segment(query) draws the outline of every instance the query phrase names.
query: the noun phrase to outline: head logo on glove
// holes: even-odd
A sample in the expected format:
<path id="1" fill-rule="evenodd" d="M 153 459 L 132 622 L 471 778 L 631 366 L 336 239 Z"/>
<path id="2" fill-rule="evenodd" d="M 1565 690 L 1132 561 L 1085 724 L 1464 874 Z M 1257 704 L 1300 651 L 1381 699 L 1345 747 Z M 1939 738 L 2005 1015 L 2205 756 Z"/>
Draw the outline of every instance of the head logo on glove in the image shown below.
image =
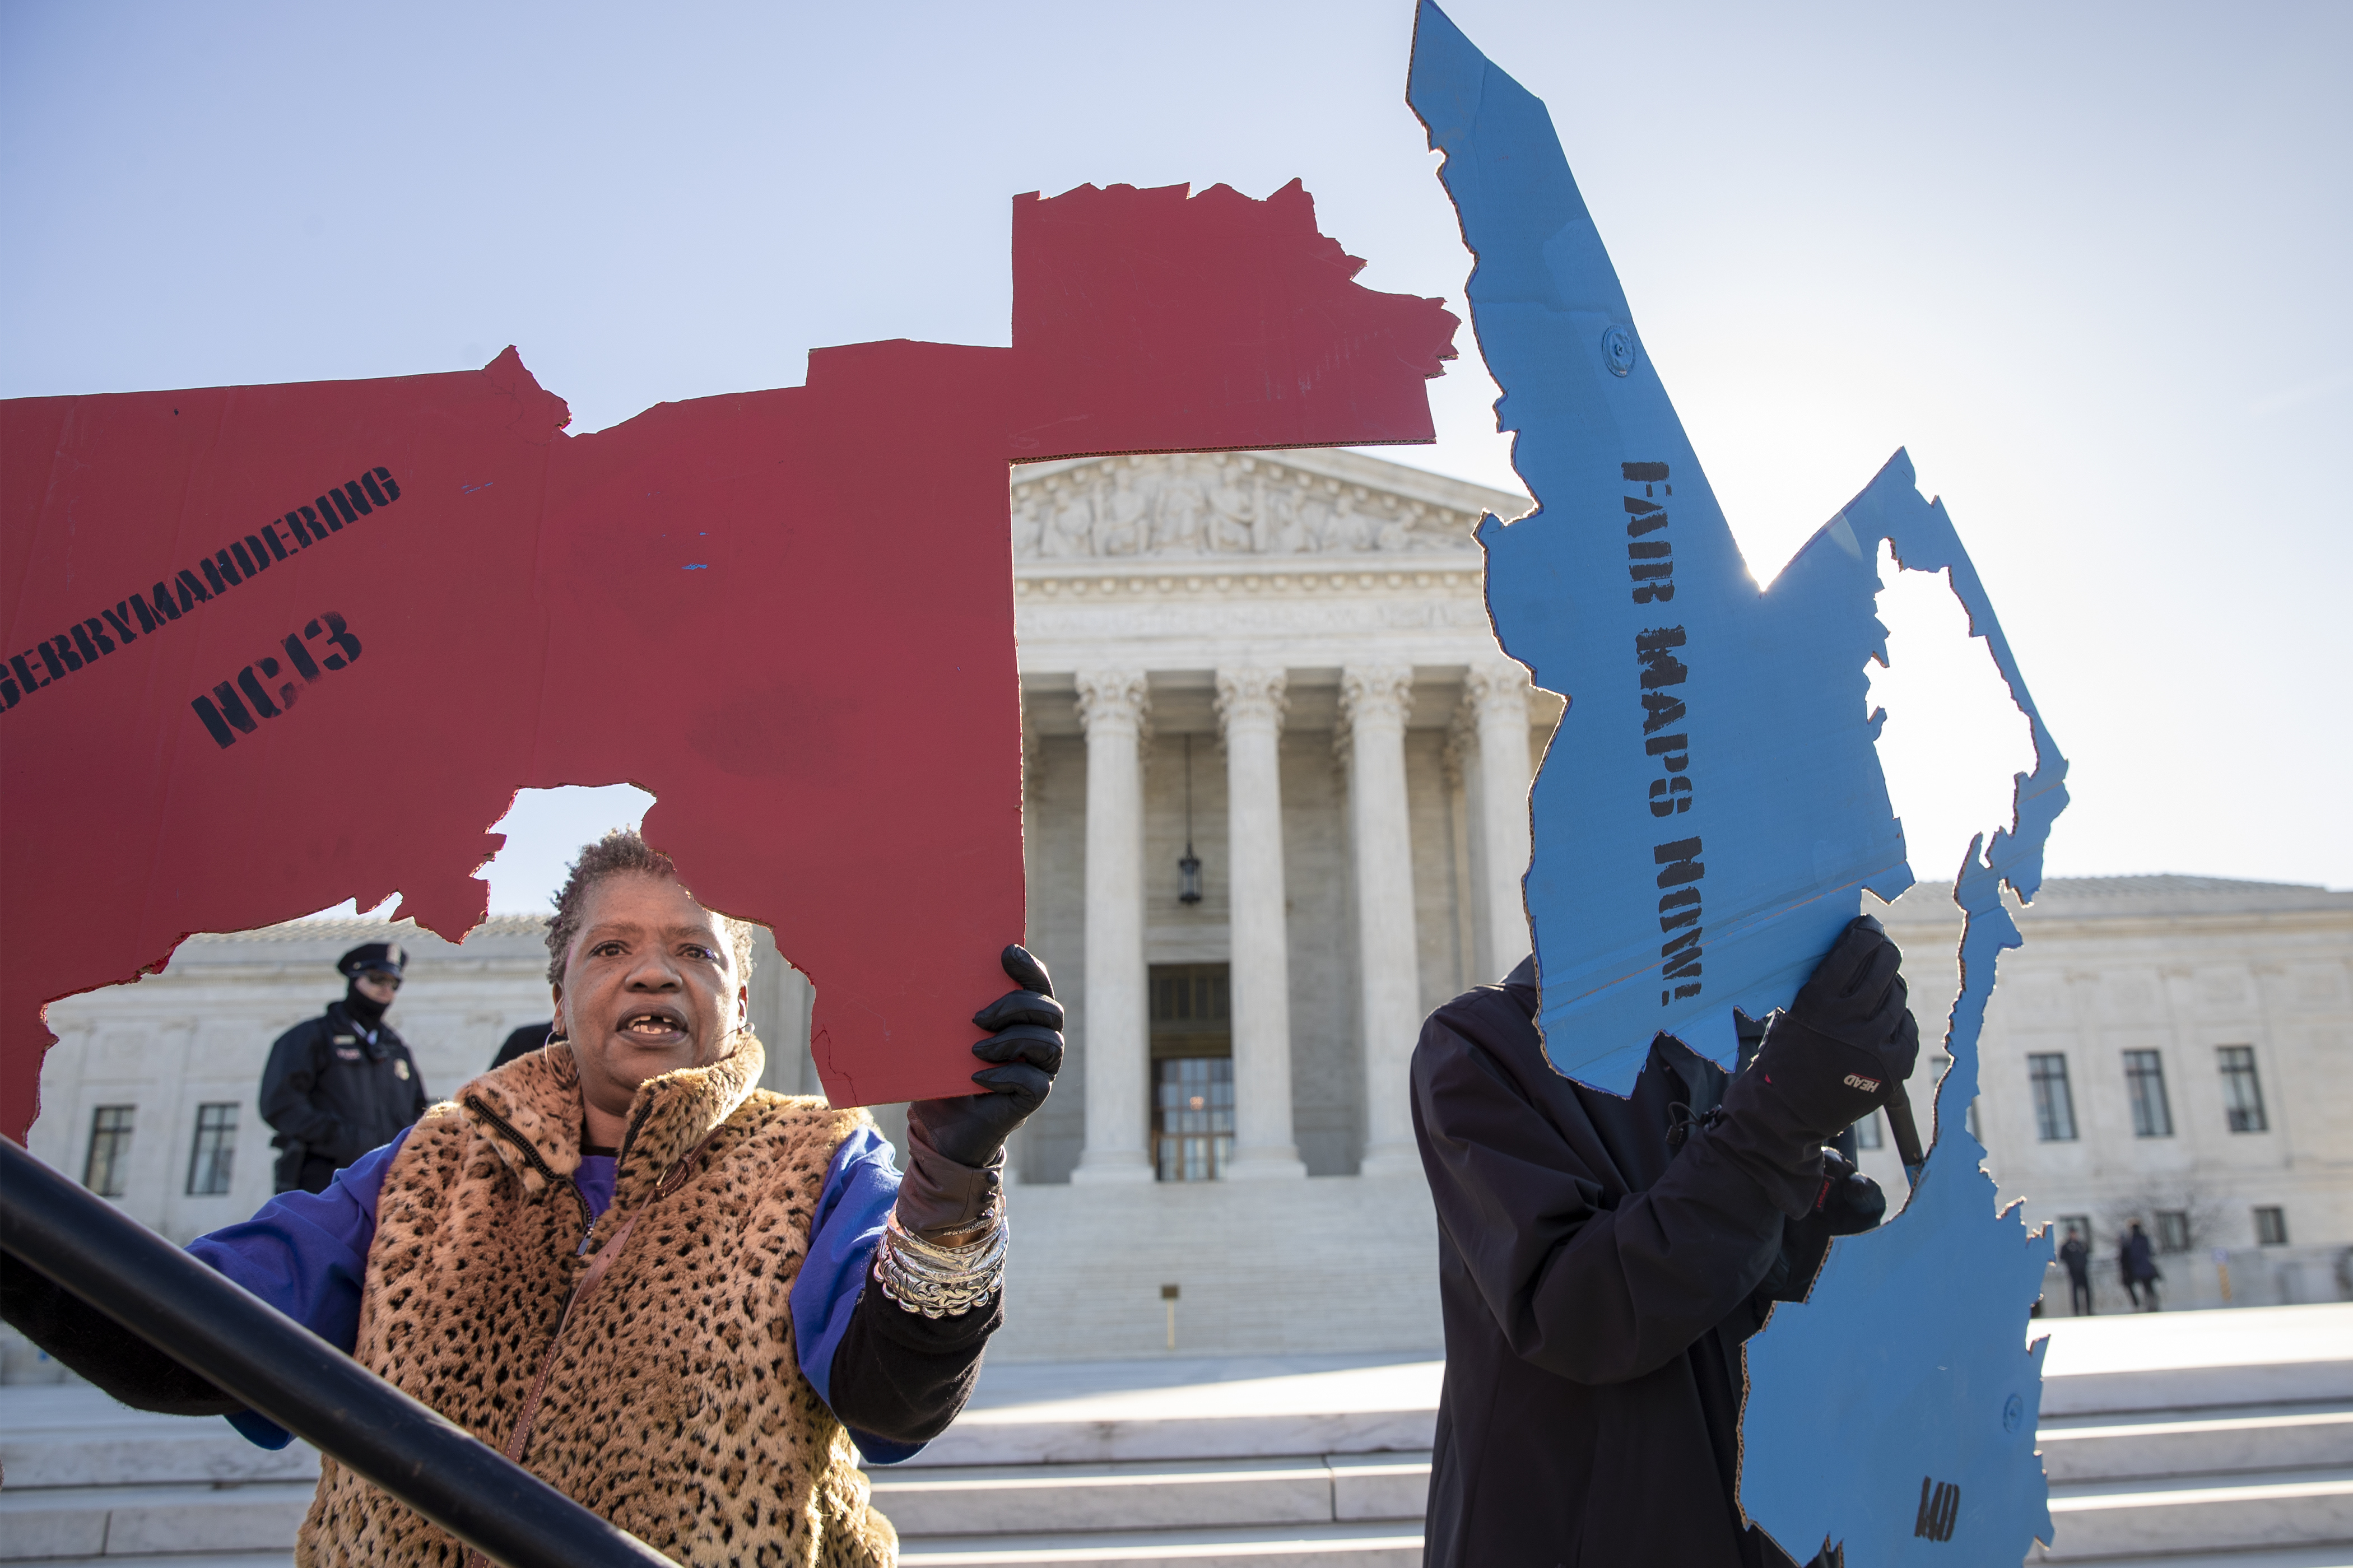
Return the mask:
<path id="1" fill-rule="evenodd" d="M 1880 1081 L 1852 1073 L 1845 1076 L 1843 1082 L 1846 1086 L 1868 1093 L 1876 1093 L 1882 1086 Z"/>

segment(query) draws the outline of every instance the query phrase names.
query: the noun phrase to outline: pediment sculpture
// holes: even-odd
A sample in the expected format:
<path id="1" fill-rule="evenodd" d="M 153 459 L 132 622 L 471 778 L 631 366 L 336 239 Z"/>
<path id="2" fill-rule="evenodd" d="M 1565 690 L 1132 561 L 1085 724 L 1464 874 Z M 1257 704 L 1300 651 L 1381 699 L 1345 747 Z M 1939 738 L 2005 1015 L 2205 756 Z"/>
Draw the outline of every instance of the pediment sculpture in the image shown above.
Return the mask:
<path id="1" fill-rule="evenodd" d="M 1477 548 L 1470 534 L 1479 516 L 1306 470 L 1260 454 L 1219 453 L 1110 458 L 1014 483 L 1012 493 L 1014 551 L 1018 560 L 1176 556 L 1469 553 Z"/>

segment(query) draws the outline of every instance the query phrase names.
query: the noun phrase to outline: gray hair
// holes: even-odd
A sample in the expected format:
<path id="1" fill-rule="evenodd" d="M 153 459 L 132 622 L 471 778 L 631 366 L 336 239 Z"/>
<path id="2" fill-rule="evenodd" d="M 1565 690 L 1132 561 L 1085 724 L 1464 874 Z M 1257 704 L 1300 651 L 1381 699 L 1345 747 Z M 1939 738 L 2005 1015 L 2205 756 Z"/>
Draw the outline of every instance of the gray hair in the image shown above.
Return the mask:
<path id="1" fill-rule="evenodd" d="M 635 830 L 616 828 L 583 847 L 555 900 L 555 914 L 550 921 L 545 939 L 550 954 L 549 983 L 561 984 L 568 946 L 579 931 L 589 890 L 598 882 L 616 874 L 641 874 L 676 881 L 676 868 L 670 858 L 649 846 Z M 754 926 L 749 922 L 721 915 L 720 922 L 729 937 L 740 981 L 748 981 L 754 966 Z"/>

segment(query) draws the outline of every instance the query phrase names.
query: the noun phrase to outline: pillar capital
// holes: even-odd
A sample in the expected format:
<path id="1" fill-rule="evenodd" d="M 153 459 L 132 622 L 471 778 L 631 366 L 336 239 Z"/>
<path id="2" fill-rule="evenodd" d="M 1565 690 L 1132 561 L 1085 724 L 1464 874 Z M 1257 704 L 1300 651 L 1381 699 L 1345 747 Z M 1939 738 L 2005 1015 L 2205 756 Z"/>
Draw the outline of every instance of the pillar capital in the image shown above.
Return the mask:
<path id="1" fill-rule="evenodd" d="M 1351 665 L 1343 669 L 1340 694 L 1340 710 L 1343 721 L 1349 728 L 1390 723 L 1401 726 L 1410 710 L 1413 668 L 1408 665 Z"/>
<path id="2" fill-rule="evenodd" d="M 1149 710 L 1149 689 L 1146 674 L 1142 669 L 1121 669 L 1082 670 L 1076 674 L 1078 712 L 1082 725 L 1091 734 L 1099 724 L 1140 731 Z"/>
<path id="3" fill-rule="evenodd" d="M 1229 733 L 1238 727 L 1269 727 L 1279 733 L 1287 711 L 1287 671 L 1278 668 L 1235 667 L 1219 668 L 1216 673 L 1215 709 L 1223 730 Z"/>
<path id="4" fill-rule="evenodd" d="M 1463 705 L 1479 718 L 1514 719 L 1525 726 L 1528 722 L 1527 698 L 1533 688 L 1527 669 L 1514 660 L 1497 659 L 1473 664 L 1464 675 Z"/>

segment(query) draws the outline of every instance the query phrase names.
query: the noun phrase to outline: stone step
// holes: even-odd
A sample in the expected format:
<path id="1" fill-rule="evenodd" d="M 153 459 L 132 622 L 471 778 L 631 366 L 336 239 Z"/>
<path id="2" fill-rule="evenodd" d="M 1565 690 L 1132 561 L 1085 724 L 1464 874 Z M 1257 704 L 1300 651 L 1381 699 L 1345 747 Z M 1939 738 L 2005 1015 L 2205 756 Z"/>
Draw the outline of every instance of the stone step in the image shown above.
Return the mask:
<path id="1" fill-rule="evenodd" d="M 1054 1568 L 1305 1568 L 1309 1563 L 1338 1568 L 1420 1568 L 1423 1538 L 1419 1523 L 1324 1523 L 1234 1529 L 1147 1530 L 1054 1534 L 902 1538 L 900 1562 L 909 1568 L 1009 1568 L 1013 1565 L 1050 1565 Z"/>
<path id="2" fill-rule="evenodd" d="M 916 1462 L 875 1472 L 877 1501 L 907 1542 L 910 1563 L 1279 1563 L 1415 1562 L 1440 1364 L 1430 1359 L 1320 1356 L 991 1366 L 971 1410 Z M 2283 1568 L 2353 1568 L 2353 1359 L 2344 1355 L 2353 1306 L 2061 1321 L 2054 1328 L 2040 1444 L 2052 1476 L 2060 1547 L 2035 1560 L 2090 1563 L 2189 1552 Z M 86 1386 L 0 1389 L 0 1568 L 66 1563 L 280 1568 L 307 1505 L 317 1458 L 301 1447 L 273 1454 L 250 1447 L 217 1420 L 184 1421 L 125 1411 Z"/>
<path id="3" fill-rule="evenodd" d="M 2048 1477 L 2055 1484 L 2319 1468 L 2353 1465 L 2353 1401 L 2313 1405 L 2254 1406 L 2046 1419 L 2038 1429 L 2038 1444 Z"/>
<path id="4" fill-rule="evenodd" d="M 0 1476 L 8 1489 L 316 1479 L 319 1463 L 316 1452 L 300 1441 L 277 1451 L 257 1448 L 221 1419 L 173 1417 L 129 1409 L 83 1384 L 11 1388 L 0 1393 Z"/>
<path id="5" fill-rule="evenodd" d="M 2236 1551 L 2131 1555 L 2084 1561 L 2083 1568 L 2353 1568 L 2353 1544 L 2337 1543 L 2277 1548 L 2256 1548 Z"/>
<path id="6" fill-rule="evenodd" d="M 2050 1503 L 2057 1539 L 2051 1547 L 2038 1548 L 2030 1562 L 2084 1562 L 2137 1554 L 2232 1551 L 2353 1542 L 2353 1466 L 2321 1468 L 2053 1485 Z"/>
<path id="7" fill-rule="evenodd" d="M 1443 1363 L 1435 1360 L 1289 1357 L 985 1367 L 976 1401 L 954 1426 L 905 1468 L 1134 1462 L 1429 1450 L 1432 1440 Z"/>
<path id="8" fill-rule="evenodd" d="M 904 1538 L 1348 1522 L 1420 1519 L 1427 1496 L 1430 1455 L 1420 1453 L 993 1467 L 934 1467 L 880 1471 L 872 1477 L 875 1502 Z"/>
<path id="9" fill-rule="evenodd" d="M 287 1551 L 312 1501 L 315 1482 L 266 1481 L 247 1483 L 7 1489 L 0 1491 L 0 1563 L 31 1560 Z"/>
<path id="10" fill-rule="evenodd" d="M 2353 1402 L 2353 1303 L 2038 1321 L 2031 1332 L 2050 1336 L 2040 1415 L 2043 1420 L 2088 1415 L 2327 1401 Z"/>
<path id="11" fill-rule="evenodd" d="M 227 1484 L 273 1481 L 315 1482 L 320 1464 L 316 1452 L 300 1442 L 277 1451 L 256 1448 L 217 1419 L 147 1417 L 153 1425 L 125 1426 L 110 1431 L 15 1429 L 0 1432 L 0 1474 L 8 1489 L 165 1484 Z"/>

